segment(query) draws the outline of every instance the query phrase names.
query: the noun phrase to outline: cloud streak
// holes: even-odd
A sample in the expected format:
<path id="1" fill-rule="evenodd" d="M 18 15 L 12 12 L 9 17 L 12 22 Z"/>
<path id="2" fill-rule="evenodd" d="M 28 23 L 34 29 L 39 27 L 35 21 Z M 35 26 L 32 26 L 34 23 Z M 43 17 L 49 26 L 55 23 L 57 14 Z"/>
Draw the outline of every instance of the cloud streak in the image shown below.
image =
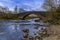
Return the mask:
<path id="1" fill-rule="evenodd" d="M 38 11 L 43 9 L 41 7 L 44 1 L 45 0 L 0 0 L 0 6 L 6 6 L 7 7 L 11 10 L 13 10 L 13 8 L 17 5 L 19 7 L 24 9 L 28 11 L 33 10 L 34 10 Z"/>

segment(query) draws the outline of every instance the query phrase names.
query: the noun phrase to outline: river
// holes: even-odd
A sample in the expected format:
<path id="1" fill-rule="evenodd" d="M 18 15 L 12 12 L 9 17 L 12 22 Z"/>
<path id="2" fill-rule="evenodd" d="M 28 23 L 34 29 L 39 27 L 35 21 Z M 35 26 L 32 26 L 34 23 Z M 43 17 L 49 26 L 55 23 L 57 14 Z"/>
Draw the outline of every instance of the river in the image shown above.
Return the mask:
<path id="1" fill-rule="evenodd" d="M 7 21 L 0 21 L 0 40 L 21 40 L 22 37 L 23 39 L 23 34 L 22 30 L 26 28 L 29 29 L 29 35 L 34 35 L 34 33 L 36 33 L 39 29 L 44 28 L 46 27 L 44 27 L 42 22 L 36 22 L 37 25 L 37 23 L 40 24 L 38 23 L 42 24 L 38 26 L 38 29 L 34 28 L 36 27 L 35 22 L 31 21 L 33 22 L 26 21 L 22 21 L 14 20 L 11 20 Z"/>

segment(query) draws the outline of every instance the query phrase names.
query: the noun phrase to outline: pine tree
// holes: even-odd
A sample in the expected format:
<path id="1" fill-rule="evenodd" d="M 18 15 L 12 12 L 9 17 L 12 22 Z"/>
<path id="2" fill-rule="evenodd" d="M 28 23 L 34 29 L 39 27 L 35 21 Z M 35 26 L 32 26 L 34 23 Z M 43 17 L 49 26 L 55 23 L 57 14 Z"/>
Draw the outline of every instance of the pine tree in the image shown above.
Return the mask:
<path id="1" fill-rule="evenodd" d="M 16 6 L 15 5 L 14 12 L 17 13 L 18 7 Z"/>

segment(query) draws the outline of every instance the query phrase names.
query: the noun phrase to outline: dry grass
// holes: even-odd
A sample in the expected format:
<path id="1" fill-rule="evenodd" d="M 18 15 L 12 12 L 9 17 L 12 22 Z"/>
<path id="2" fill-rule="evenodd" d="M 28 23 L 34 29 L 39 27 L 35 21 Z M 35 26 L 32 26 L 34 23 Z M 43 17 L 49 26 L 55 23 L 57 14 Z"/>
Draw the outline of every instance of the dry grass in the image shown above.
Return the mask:
<path id="1" fill-rule="evenodd" d="M 50 25 L 52 26 L 48 27 L 48 31 L 50 34 L 50 36 L 48 37 L 43 38 L 43 40 L 60 40 L 60 25 Z"/>

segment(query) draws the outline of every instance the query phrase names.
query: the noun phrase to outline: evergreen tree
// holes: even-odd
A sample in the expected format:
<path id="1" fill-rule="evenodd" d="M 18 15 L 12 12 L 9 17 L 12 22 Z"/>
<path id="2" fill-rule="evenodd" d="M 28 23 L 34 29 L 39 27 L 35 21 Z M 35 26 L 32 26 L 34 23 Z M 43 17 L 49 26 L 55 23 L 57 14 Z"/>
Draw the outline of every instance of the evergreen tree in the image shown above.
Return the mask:
<path id="1" fill-rule="evenodd" d="M 17 13 L 18 7 L 16 6 L 15 5 L 14 12 Z"/>

